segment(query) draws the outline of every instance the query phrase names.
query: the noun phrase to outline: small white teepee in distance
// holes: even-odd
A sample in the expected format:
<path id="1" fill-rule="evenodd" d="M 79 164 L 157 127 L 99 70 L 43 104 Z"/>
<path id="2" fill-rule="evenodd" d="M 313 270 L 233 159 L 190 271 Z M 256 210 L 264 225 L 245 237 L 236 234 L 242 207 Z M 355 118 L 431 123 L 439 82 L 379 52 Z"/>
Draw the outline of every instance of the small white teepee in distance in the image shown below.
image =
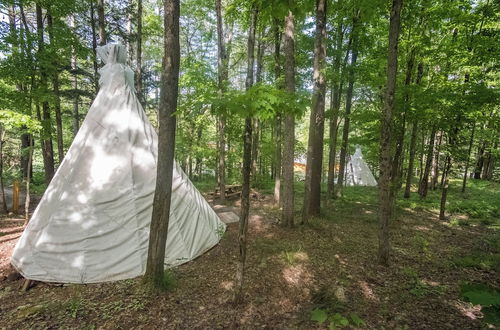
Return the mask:
<path id="1" fill-rule="evenodd" d="M 356 151 L 347 164 L 346 173 L 346 177 L 347 185 L 351 186 L 355 185 L 366 186 L 377 186 L 377 182 L 374 177 L 371 171 L 365 161 L 364 161 L 360 146 L 356 144 Z"/>
<path id="2" fill-rule="evenodd" d="M 100 90 L 68 152 L 52 180 L 13 252 L 11 263 L 25 278 L 49 282 L 88 283 L 118 280 L 136 277 L 144 273 L 148 250 L 149 234 L 156 180 L 157 148 L 157 136 L 135 94 L 133 72 L 125 65 L 126 55 L 125 46 L 112 44 L 98 48 L 98 55 L 107 64 L 101 69 Z M 176 163 L 173 172 L 172 196 L 168 237 L 166 247 L 165 266 L 174 266 L 190 261 L 208 250 L 218 243 L 225 229 L 225 225 L 179 167 Z"/>

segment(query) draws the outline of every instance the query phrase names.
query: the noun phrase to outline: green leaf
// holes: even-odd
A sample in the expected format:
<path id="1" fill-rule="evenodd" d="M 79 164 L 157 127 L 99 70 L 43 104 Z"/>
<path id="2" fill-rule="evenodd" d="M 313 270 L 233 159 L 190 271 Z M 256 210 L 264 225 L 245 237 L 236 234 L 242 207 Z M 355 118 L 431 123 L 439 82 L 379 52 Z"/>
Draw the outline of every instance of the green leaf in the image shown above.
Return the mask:
<path id="1" fill-rule="evenodd" d="M 360 327 L 366 325 L 366 324 L 363 319 L 360 318 L 358 314 L 354 313 L 352 313 L 351 312 L 350 317 L 355 326 Z"/>
<path id="2" fill-rule="evenodd" d="M 471 291 L 463 293 L 463 296 L 467 298 L 471 303 L 476 305 L 478 304 L 482 306 L 489 307 L 489 306 L 498 305 L 500 306 L 500 294 L 496 293 L 496 294 L 486 291 L 482 290 L 481 291 L 477 290 L 479 291 Z"/>
<path id="3" fill-rule="evenodd" d="M 316 309 L 311 312 L 311 318 L 309 318 L 313 321 L 317 321 L 319 324 L 323 324 L 326 321 L 328 317 L 326 312 L 324 310 L 320 309 Z"/>

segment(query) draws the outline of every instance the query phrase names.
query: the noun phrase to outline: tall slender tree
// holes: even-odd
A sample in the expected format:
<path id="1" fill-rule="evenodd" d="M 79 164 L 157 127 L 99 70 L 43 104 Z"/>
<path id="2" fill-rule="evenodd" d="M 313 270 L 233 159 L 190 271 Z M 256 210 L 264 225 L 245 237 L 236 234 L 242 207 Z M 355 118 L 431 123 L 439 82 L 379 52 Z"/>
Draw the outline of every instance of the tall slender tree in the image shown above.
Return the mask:
<path id="1" fill-rule="evenodd" d="M 158 113 L 159 119 L 158 152 L 157 176 L 150 232 L 148 254 L 145 277 L 146 283 L 156 289 L 162 288 L 164 276 L 164 264 L 165 250 L 168 231 L 172 189 L 172 176 L 174 161 L 176 121 L 176 116 L 179 82 L 180 52 L 179 31 L 180 0 L 164 0 L 164 48 L 163 71 L 162 71 L 160 104 Z"/>
<path id="2" fill-rule="evenodd" d="M 62 116 L 61 103 L 59 75 L 59 70 L 57 60 L 56 58 L 52 58 L 52 83 L 54 98 L 54 109 L 56 125 L 56 138 L 57 144 L 59 165 L 63 161 L 64 157 L 63 129 L 62 124 Z M 55 40 L 53 22 L 53 17 L 50 8 L 47 11 L 47 28 L 51 47 L 52 49 L 56 41 Z"/>
<path id="3" fill-rule="evenodd" d="M 396 79 L 398 64 L 398 58 L 397 53 L 399 38 L 401 20 L 400 19 L 401 9 L 403 4 L 403 0 L 393 0 L 391 9 L 389 31 L 389 40 L 387 66 L 387 82 L 384 99 L 384 104 L 380 148 L 380 166 L 379 189 L 379 244 L 378 257 L 379 263 L 385 266 L 389 264 L 390 247 L 389 236 L 389 225 L 392 217 L 393 205 L 393 195 L 391 191 L 392 171 L 391 139 L 392 135 L 393 115 L 396 87 Z"/>
<path id="4" fill-rule="evenodd" d="M 324 72 L 325 68 L 326 50 L 325 39 L 326 41 L 326 24 L 327 0 L 316 0 L 316 26 L 315 35 L 314 58 L 313 81 L 314 83 L 312 101 L 310 120 L 307 156 L 304 201 L 302 217 L 302 222 L 306 223 L 311 216 L 318 216 L 320 212 L 321 194 L 321 185 L 323 154 L 324 124 L 326 81 Z"/>
<path id="5" fill-rule="evenodd" d="M 281 199 L 281 189 L 282 167 L 282 121 L 281 114 L 278 113 L 275 117 L 274 122 L 275 143 L 274 148 L 274 158 L 275 172 L 274 179 L 275 183 L 274 188 L 274 201 L 276 205 L 280 205 Z M 279 27 L 279 20 L 274 20 L 274 62 L 275 80 L 278 86 L 276 87 L 281 88 L 280 78 L 281 74 L 281 57 L 280 53 L 281 39 L 281 35 Z"/>
<path id="6" fill-rule="evenodd" d="M 146 105 L 144 97 L 143 84 L 143 79 L 142 58 L 143 56 L 142 51 L 143 35 L 142 31 L 143 25 L 142 21 L 143 21 L 143 0 L 137 0 L 137 19 L 136 48 L 136 60 L 135 85 L 138 97 L 144 108 Z"/>
<path id="7" fill-rule="evenodd" d="M 341 74 L 341 68 L 342 48 L 344 32 L 342 22 L 341 19 L 336 26 L 335 53 L 333 66 L 333 74 L 330 103 L 331 113 L 329 132 L 330 137 L 329 148 L 328 179 L 327 189 L 329 197 L 334 197 L 335 187 L 335 181 L 334 183 L 335 174 L 337 142 L 339 123 L 339 117 L 341 98 L 343 87 L 343 82 Z"/>
<path id="8" fill-rule="evenodd" d="M 42 102 L 42 112 L 37 111 L 38 120 L 42 122 L 43 129 L 42 130 L 42 151 L 45 173 L 45 180 L 46 184 L 49 184 L 55 172 L 53 146 L 52 139 L 51 118 L 50 114 L 49 103 L 46 98 Z M 35 4 L 38 40 L 38 52 L 37 50 L 39 65 L 40 77 L 39 86 L 42 92 L 43 93 L 47 93 L 47 72 L 45 64 L 45 52 L 44 29 L 42 8 L 39 2 Z"/>
<path id="9" fill-rule="evenodd" d="M 222 12 L 222 0 L 216 0 L 215 2 L 217 25 L 218 72 L 218 89 L 219 97 L 223 98 L 225 93 L 228 76 L 228 56 L 225 43 Z M 220 199 L 223 203 L 225 199 L 225 183 L 226 167 L 225 154 L 226 150 L 225 133 L 226 120 L 225 118 L 224 109 L 222 109 L 217 119 L 218 141 L 218 164 L 217 168 Z"/>
<path id="10" fill-rule="evenodd" d="M 106 44 L 107 42 L 107 38 L 105 20 L 105 5 L 104 0 L 97 0 L 97 11 L 98 19 L 99 39 L 99 45 L 102 46 Z"/>
<path id="11" fill-rule="evenodd" d="M 293 111 L 288 111 L 284 117 L 284 135 L 282 167 L 283 185 L 283 196 L 282 223 L 291 228 L 294 224 L 294 156 L 295 134 L 295 120 Z M 285 18 L 284 37 L 284 51 L 285 61 L 284 66 L 286 91 L 292 95 L 295 93 L 295 32 L 294 15 L 290 10 Z"/>
<path id="12" fill-rule="evenodd" d="M 357 9 L 353 17 L 351 34 L 349 43 L 351 51 L 351 58 L 348 73 L 348 85 L 346 95 L 345 114 L 340 154 L 338 180 L 335 193 L 336 197 L 342 196 L 343 188 L 343 184 L 345 177 L 347 159 L 351 112 L 355 79 L 355 67 L 358 55 L 358 39 L 359 19 L 360 11 Z"/>
<path id="13" fill-rule="evenodd" d="M 250 204 L 251 160 L 252 134 L 252 119 L 249 114 L 245 119 L 245 123 L 243 137 L 243 157 L 242 180 L 241 207 L 238 238 L 240 254 L 236 274 L 236 283 L 235 302 L 241 302 L 243 298 L 243 285 L 245 270 L 247 243 L 248 220 Z M 254 2 L 251 10 L 250 25 L 247 43 L 247 75 L 245 85 L 247 91 L 251 88 L 254 82 L 254 64 L 255 38 L 258 15 L 258 8 Z"/>

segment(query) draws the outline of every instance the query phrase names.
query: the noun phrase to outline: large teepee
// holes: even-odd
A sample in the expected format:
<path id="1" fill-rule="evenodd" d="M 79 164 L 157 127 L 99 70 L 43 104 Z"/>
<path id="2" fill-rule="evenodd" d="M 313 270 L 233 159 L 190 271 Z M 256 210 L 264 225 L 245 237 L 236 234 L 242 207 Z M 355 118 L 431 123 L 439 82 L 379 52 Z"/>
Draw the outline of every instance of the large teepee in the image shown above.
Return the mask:
<path id="1" fill-rule="evenodd" d="M 351 158 L 347 165 L 346 171 L 347 173 L 346 175 L 347 185 L 377 186 L 377 182 L 368 166 L 363 158 L 360 145 L 356 145 L 356 150 L 354 154 Z"/>
<path id="2" fill-rule="evenodd" d="M 133 72 L 125 65 L 126 53 L 123 45 L 111 44 L 98 49 L 99 57 L 107 64 L 101 69 L 100 90 L 68 152 L 51 182 L 14 250 L 11 263 L 28 279 L 52 282 L 87 283 L 109 281 L 131 278 L 144 274 L 147 257 L 149 232 L 156 176 L 157 144 L 157 135 L 148 120 L 135 94 L 133 83 Z M 168 239 L 166 247 L 165 266 L 173 266 L 192 260 L 218 243 L 226 227 L 176 163 L 173 175 L 173 189 Z"/>

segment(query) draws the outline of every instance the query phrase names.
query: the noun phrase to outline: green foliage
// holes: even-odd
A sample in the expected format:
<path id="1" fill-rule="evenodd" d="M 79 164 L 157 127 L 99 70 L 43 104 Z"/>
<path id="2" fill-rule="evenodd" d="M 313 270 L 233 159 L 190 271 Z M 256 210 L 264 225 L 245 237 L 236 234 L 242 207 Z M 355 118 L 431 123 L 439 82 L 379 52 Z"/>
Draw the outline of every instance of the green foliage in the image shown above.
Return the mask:
<path id="1" fill-rule="evenodd" d="M 418 273 L 413 268 L 409 267 L 404 267 L 402 272 L 408 279 L 408 285 L 407 290 L 415 297 L 419 298 L 431 295 L 439 295 L 443 293 L 444 287 L 437 285 L 431 285 L 424 281 L 420 279 Z"/>
<path id="2" fill-rule="evenodd" d="M 85 309 L 85 304 L 83 300 L 79 297 L 73 297 L 67 301 L 66 304 L 66 310 L 72 318 L 76 318 L 79 316 L 81 316 Z"/>
<path id="3" fill-rule="evenodd" d="M 481 254 L 477 253 L 479 254 L 475 254 L 467 256 L 455 258 L 453 261 L 453 264 L 459 267 L 471 268 L 475 268 L 481 270 L 485 270 L 487 271 L 494 270 L 498 272 L 500 271 L 500 254 L 496 253 L 488 254 Z"/>
<path id="4" fill-rule="evenodd" d="M 295 94 L 288 93 L 282 89 L 269 85 L 260 83 L 252 86 L 248 91 L 244 92 L 233 91 L 224 95 L 224 99 L 220 100 L 214 104 L 220 108 L 243 117 L 257 117 L 263 120 L 268 120 L 273 118 L 278 114 L 287 112 L 291 112 L 297 115 L 303 113 L 309 101 L 304 95 L 299 93 Z"/>
<path id="5" fill-rule="evenodd" d="M 346 317 L 339 313 L 329 314 L 325 310 L 317 308 L 311 311 L 310 318 L 311 321 L 314 321 L 321 325 L 325 323 L 328 319 L 330 321 L 328 327 L 331 330 L 335 329 L 342 328 L 349 326 L 354 326 L 358 328 L 363 328 L 366 324 L 362 318 L 356 313 L 351 313 Z"/>
<path id="6" fill-rule="evenodd" d="M 177 285 L 177 279 L 174 272 L 172 270 L 168 269 L 166 270 L 165 270 L 163 279 L 162 284 L 162 289 L 165 291 L 170 291 L 174 290 Z"/>
<path id="7" fill-rule="evenodd" d="M 425 256 L 425 257 L 429 258 L 431 253 L 429 248 L 430 244 L 429 240 L 423 235 L 419 233 L 415 235 L 414 240 L 417 250 Z"/>
<path id="8" fill-rule="evenodd" d="M 12 111 L 8 110 L 2 110 L 0 113 L 0 122 L 6 130 L 17 129 L 23 129 L 18 132 L 23 133 L 23 132 L 27 133 L 38 133 L 41 129 L 41 125 L 39 121 L 32 118 L 31 116 Z"/>
<path id="9" fill-rule="evenodd" d="M 465 282 L 460 285 L 460 291 L 463 298 L 467 301 L 475 305 L 481 305 L 481 310 L 484 315 L 484 322 L 492 324 L 496 326 L 500 326 L 500 292 L 497 288 L 493 288 L 483 284 L 477 283 L 469 283 Z"/>
<path id="10" fill-rule="evenodd" d="M 328 314 L 324 310 L 320 309 L 314 309 L 311 313 L 310 320 L 318 322 L 319 324 L 323 324 L 328 318 Z"/>

